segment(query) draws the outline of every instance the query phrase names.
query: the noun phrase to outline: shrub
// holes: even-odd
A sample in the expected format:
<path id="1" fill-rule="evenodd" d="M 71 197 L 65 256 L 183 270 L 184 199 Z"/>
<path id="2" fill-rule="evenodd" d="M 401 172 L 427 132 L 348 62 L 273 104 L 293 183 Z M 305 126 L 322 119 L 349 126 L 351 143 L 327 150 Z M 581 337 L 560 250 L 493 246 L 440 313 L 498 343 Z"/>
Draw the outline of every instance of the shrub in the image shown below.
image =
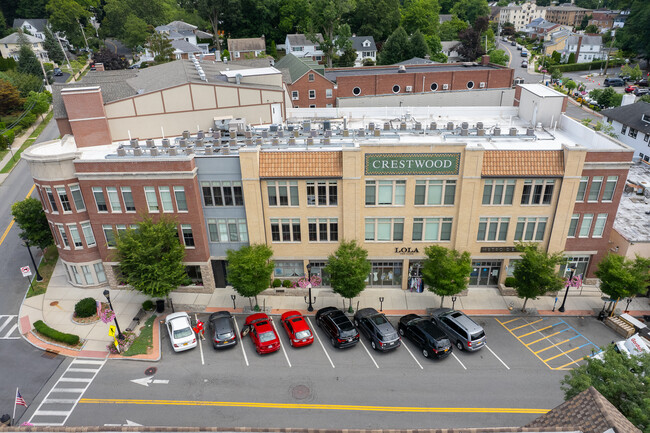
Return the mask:
<path id="1" fill-rule="evenodd" d="M 93 316 L 93 315 L 97 314 L 97 304 L 95 298 L 90 297 L 80 300 L 75 306 L 75 316 L 80 318 L 84 318 Z"/>
<path id="2" fill-rule="evenodd" d="M 148 311 L 150 311 L 154 309 L 155 305 L 153 301 L 149 299 L 142 303 L 142 306 L 143 310 Z"/>
<path id="3" fill-rule="evenodd" d="M 291 288 L 293 284 L 290 280 L 283 280 L 282 282 L 282 286 L 286 288 Z"/>
<path id="4" fill-rule="evenodd" d="M 25 114 L 19 123 L 20 126 L 25 129 L 29 128 L 36 120 L 36 116 L 35 114 L 30 112 L 30 113 Z"/>
<path id="5" fill-rule="evenodd" d="M 0 150 L 4 150 L 8 148 L 13 143 L 15 136 L 14 130 L 12 129 L 11 129 L 0 135 Z"/>
<path id="6" fill-rule="evenodd" d="M 505 286 L 508 287 L 514 287 L 516 281 L 514 277 L 507 277 L 504 282 Z"/>
<path id="7" fill-rule="evenodd" d="M 74 346 L 79 343 L 79 336 L 71 334 L 66 334 L 51 328 L 42 321 L 38 320 L 39 321 L 34 322 L 34 327 L 38 332 L 51 339 L 60 342 L 70 345 Z M 93 299 L 91 298 L 85 298 L 88 299 Z"/>
<path id="8" fill-rule="evenodd" d="M 278 288 L 282 286 L 282 280 L 278 279 L 274 279 L 272 283 L 272 287 L 274 288 Z"/>
<path id="9" fill-rule="evenodd" d="M 598 61 L 582 63 L 564 64 L 556 65 L 552 65 L 548 68 L 550 72 L 557 70 L 561 72 L 566 72 L 588 70 L 597 70 L 601 68 L 604 68 L 606 61 L 602 60 L 603 61 Z M 610 59 L 609 63 L 609 67 L 613 67 L 618 65 L 622 65 L 623 61 L 619 59 Z"/>

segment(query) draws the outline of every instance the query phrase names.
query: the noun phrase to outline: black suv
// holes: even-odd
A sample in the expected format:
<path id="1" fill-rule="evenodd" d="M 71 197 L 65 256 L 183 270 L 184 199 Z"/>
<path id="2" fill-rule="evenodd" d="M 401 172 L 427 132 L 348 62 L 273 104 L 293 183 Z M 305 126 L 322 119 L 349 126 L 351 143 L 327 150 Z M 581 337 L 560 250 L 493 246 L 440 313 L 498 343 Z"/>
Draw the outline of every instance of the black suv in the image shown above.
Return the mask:
<path id="1" fill-rule="evenodd" d="M 410 314 L 400 318 L 398 328 L 400 335 L 409 339 L 421 349 L 424 356 L 428 358 L 431 357 L 440 359 L 448 356 L 453 350 L 451 343 L 443 331 L 431 321 L 419 316 L 415 314 Z"/>
<path id="2" fill-rule="evenodd" d="M 354 317 L 354 325 L 371 341 L 371 347 L 375 350 L 387 351 L 395 349 L 401 345 L 401 341 L 394 327 L 387 319 L 384 314 L 380 313 L 373 308 L 365 308 L 358 311 Z"/>
<path id="3" fill-rule="evenodd" d="M 359 333 L 348 317 L 340 310 L 334 307 L 326 307 L 317 311 L 315 318 L 318 326 L 327 333 L 333 346 L 335 347 L 342 348 L 354 346 L 359 341 Z"/>

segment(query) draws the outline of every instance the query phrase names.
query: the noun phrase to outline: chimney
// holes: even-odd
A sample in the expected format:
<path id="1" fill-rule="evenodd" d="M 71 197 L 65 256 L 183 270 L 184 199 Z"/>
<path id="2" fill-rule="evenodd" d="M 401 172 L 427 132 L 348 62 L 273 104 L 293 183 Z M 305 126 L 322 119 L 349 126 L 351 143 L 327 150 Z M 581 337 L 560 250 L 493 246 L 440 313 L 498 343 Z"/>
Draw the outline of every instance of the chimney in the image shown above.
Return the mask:
<path id="1" fill-rule="evenodd" d="M 490 61 L 490 59 L 489 55 L 485 54 L 487 55 L 483 55 L 482 58 L 481 64 L 484 66 L 488 65 Z"/>
<path id="2" fill-rule="evenodd" d="M 430 60 L 430 56 L 429 54 L 425 54 L 424 59 L 426 60 Z"/>

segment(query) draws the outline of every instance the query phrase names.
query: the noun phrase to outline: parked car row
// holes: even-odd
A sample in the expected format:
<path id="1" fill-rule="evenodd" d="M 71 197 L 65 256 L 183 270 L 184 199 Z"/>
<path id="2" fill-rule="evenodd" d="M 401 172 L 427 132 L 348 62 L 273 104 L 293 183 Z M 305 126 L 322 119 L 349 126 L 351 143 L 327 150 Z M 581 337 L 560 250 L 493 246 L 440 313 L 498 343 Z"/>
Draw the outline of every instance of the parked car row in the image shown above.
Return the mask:
<path id="1" fill-rule="evenodd" d="M 462 312 L 446 308 L 436 309 L 430 318 L 409 314 L 399 319 L 397 330 L 384 314 L 372 308 L 365 308 L 357 311 L 351 320 L 342 310 L 335 307 L 326 307 L 317 311 L 315 317 L 316 324 L 328 336 L 333 347 L 338 348 L 352 347 L 358 343 L 361 332 L 369 341 L 371 347 L 375 350 L 384 352 L 394 350 L 402 345 L 401 338 L 407 338 L 420 349 L 424 357 L 440 359 L 452 353 L 454 344 L 458 350 L 477 351 L 485 345 L 486 337 L 483 328 Z M 273 353 L 281 348 L 280 339 L 270 317 L 264 313 L 256 313 L 246 317 L 240 337 L 250 336 L 258 354 Z M 182 312 L 169 315 L 165 321 L 173 349 L 177 352 L 190 349 L 197 346 L 197 337 L 192 327 L 190 318 L 187 313 Z M 228 311 L 221 311 L 209 315 L 209 335 L 216 350 L 237 345 L 237 338 L 234 318 Z M 282 314 L 280 321 L 293 347 L 300 347 L 312 344 L 314 340 L 314 334 L 307 321 L 299 311 L 289 311 Z"/>

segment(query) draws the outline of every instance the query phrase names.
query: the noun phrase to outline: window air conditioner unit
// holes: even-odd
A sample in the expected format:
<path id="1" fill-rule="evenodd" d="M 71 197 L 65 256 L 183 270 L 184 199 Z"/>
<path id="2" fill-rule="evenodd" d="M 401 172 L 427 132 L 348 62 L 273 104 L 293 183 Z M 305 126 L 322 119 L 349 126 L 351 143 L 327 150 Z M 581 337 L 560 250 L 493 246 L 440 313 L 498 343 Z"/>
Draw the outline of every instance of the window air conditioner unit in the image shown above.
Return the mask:
<path id="1" fill-rule="evenodd" d="M 443 90 L 448 90 L 449 86 L 448 84 L 443 84 Z"/>
<path id="2" fill-rule="evenodd" d="M 485 88 L 486 84 L 485 82 L 480 82 L 480 86 L 478 87 L 482 88 Z"/>
<path id="3" fill-rule="evenodd" d="M 413 90 L 412 86 L 406 86 L 406 92 L 412 92 Z"/>
<path id="4" fill-rule="evenodd" d="M 299 97 L 295 95 L 292 95 L 292 100 L 299 100 Z"/>

